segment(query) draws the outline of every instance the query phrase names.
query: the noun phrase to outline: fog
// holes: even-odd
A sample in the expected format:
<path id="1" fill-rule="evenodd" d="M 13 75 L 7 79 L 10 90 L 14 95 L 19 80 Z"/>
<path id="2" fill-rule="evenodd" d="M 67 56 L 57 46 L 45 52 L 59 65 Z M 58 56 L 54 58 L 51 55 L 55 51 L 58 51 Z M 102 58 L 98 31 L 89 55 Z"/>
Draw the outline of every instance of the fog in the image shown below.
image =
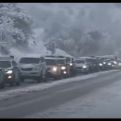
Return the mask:
<path id="1" fill-rule="evenodd" d="M 52 41 L 56 43 L 56 47 L 61 49 L 67 52 L 72 55 L 76 56 L 80 55 L 99 55 L 112 54 L 116 54 L 120 53 L 121 39 L 121 4 L 119 3 L 18 3 L 19 7 L 23 9 L 28 15 L 30 15 L 33 22 L 32 27 L 33 29 L 37 29 L 40 30 L 37 28 L 43 29 L 43 35 L 44 37 L 39 41 L 42 41 L 46 43 L 48 43 Z"/>

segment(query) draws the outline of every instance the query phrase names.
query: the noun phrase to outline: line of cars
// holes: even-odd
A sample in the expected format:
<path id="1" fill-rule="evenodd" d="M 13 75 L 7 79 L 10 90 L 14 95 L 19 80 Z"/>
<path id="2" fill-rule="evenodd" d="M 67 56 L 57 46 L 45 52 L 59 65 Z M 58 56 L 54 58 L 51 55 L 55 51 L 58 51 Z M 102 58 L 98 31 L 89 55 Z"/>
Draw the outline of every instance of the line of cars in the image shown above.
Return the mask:
<path id="1" fill-rule="evenodd" d="M 117 68 L 121 68 L 121 62 L 117 58 L 101 57 L 81 57 L 77 58 L 61 56 L 54 56 L 50 55 L 46 56 L 41 56 L 41 57 L 37 55 L 35 56 L 32 55 L 32 56 L 21 57 L 18 62 L 16 62 L 13 56 L 5 57 L 0 57 L 0 88 L 2 88 L 7 84 L 11 85 L 12 86 L 16 85 L 20 85 L 21 82 L 23 82 L 28 78 L 33 79 L 38 83 L 43 82 L 41 81 L 46 81 L 49 79 L 47 78 L 52 78 L 56 80 L 59 79 L 71 77 L 77 75 L 77 74 L 97 72 L 97 71 L 113 69 Z"/>
<path id="2" fill-rule="evenodd" d="M 49 56 L 37 57 L 23 57 L 19 60 L 19 64 L 20 76 L 21 80 L 24 80 L 26 78 L 33 78 L 37 80 L 37 82 L 46 81 L 48 77 L 49 78 L 51 77 L 55 79 L 65 78 L 69 77 L 72 71 L 73 71 L 72 66 L 73 68 L 72 59 L 73 58 L 70 58 L 62 56 L 55 56 L 47 55 Z"/>
<path id="3" fill-rule="evenodd" d="M 7 84 L 11 85 L 12 86 L 16 85 L 20 85 L 20 83 L 25 81 L 25 79 L 29 78 L 34 80 L 39 83 L 40 82 L 45 81 L 49 78 L 51 77 L 55 79 L 60 79 L 69 77 L 72 75 L 73 69 L 72 58 L 61 56 L 44 56 L 40 57 L 39 55 L 33 55 L 31 56 L 21 57 L 18 62 L 15 61 L 13 56 L 7 57 L 0 57 L 0 88 L 2 88 Z"/>
<path id="4" fill-rule="evenodd" d="M 76 73 L 89 73 L 101 71 L 106 70 L 117 69 L 121 69 L 121 59 L 118 57 L 112 55 L 110 56 L 100 56 L 84 57 L 80 57 L 75 59 L 75 67 L 76 67 L 75 69 Z"/>

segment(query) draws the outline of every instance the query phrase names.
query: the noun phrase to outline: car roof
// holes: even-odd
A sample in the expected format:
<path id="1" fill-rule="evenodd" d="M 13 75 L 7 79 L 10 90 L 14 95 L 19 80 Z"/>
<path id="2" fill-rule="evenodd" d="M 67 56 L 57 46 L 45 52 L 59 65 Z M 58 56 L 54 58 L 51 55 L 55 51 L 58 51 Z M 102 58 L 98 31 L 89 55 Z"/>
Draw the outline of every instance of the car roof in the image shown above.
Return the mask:
<path id="1" fill-rule="evenodd" d="M 57 56 L 47 55 L 49 56 L 44 56 L 45 59 L 50 59 L 55 60 L 62 59 L 60 60 L 64 59 L 63 60 L 67 58 L 63 56 Z"/>
<path id="2" fill-rule="evenodd" d="M 98 56 L 96 57 L 103 58 L 113 58 L 117 56 L 113 55 L 104 55 L 102 56 Z"/>
<path id="3" fill-rule="evenodd" d="M 45 57 L 45 61 L 46 59 L 53 60 L 65 60 L 67 58 L 57 58 L 49 57 Z"/>
<path id="4" fill-rule="evenodd" d="M 94 56 L 86 56 L 84 57 L 83 55 L 82 57 L 78 57 L 78 59 L 90 59 L 91 57 L 91 59 L 96 57 Z"/>
<path id="5" fill-rule="evenodd" d="M 40 56 L 24 56 L 26 57 L 22 57 L 19 59 L 26 58 L 40 58 Z"/>
<path id="6" fill-rule="evenodd" d="M 74 59 L 75 60 L 81 60 L 92 59 L 96 59 L 93 57 L 79 57 Z"/>
<path id="7" fill-rule="evenodd" d="M 0 57 L 0 61 L 12 61 L 12 58 L 10 57 Z"/>

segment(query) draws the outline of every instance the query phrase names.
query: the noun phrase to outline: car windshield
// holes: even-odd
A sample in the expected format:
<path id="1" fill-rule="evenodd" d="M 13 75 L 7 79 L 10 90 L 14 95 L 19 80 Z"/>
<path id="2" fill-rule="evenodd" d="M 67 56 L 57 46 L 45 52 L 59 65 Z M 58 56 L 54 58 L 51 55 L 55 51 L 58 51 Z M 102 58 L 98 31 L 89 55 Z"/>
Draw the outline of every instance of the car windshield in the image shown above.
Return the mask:
<path id="1" fill-rule="evenodd" d="M 25 64 L 37 64 L 41 61 L 40 60 L 39 58 L 22 58 L 20 61 L 20 63 Z"/>
<path id="2" fill-rule="evenodd" d="M 11 62 L 9 61 L 0 61 L 0 68 L 7 68 L 11 67 Z"/>
<path id="3" fill-rule="evenodd" d="M 57 64 L 65 64 L 67 62 L 63 59 L 58 59 L 57 62 Z"/>
<path id="4" fill-rule="evenodd" d="M 55 65 L 56 64 L 56 60 L 52 59 L 45 59 L 46 64 L 49 65 Z"/>
<path id="5" fill-rule="evenodd" d="M 97 60 L 95 59 L 88 59 L 85 61 L 92 63 L 97 62 Z"/>
<path id="6" fill-rule="evenodd" d="M 106 59 L 105 61 L 107 62 L 111 61 L 115 61 L 111 59 Z"/>
<path id="7" fill-rule="evenodd" d="M 85 63 L 85 61 L 83 60 L 75 60 L 76 63 Z"/>

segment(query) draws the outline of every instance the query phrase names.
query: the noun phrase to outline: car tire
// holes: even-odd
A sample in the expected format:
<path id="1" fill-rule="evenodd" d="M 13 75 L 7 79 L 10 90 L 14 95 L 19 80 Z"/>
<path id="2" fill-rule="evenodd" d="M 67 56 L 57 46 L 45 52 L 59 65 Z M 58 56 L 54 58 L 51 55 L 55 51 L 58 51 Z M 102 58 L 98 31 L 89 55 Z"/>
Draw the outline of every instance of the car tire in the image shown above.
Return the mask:
<path id="1" fill-rule="evenodd" d="M 42 82 L 42 76 L 40 74 L 40 76 L 36 78 L 37 82 L 38 83 Z"/>
<path id="2" fill-rule="evenodd" d="M 38 79 L 37 81 L 38 83 L 43 82 L 47 81 L 46 80 L 46 79 L 45 75 L 42 75 L 41 73 L 41 75 Z"/>
<path id="3" fill-rule="evenodd" d="M 21 83 L 22 82 L 23 83 L 25 79 L 23 79 L 25 78 L 21 76 L 19 78 Z"/>
<path id="4" fill-rule="evenodd" d="M 15 82 L 16 86 L 19 86 L 20 84 L 20 80 L 21 82 L 20 77 L 19 73 L 18 72 L 15 76 Z"/>
<path id="5" fill-rule="evenodd" d="M 5 84 L 3 83 L 0 84 L 0 89 L 3 89 L 5 86 Z"/>
<path id="6" fill-rule="evenodd" d="M 4 74 L 0 75 L 2 76 L 1 79 L 0 85 L 0 89 L 4 88 L 5 87 Z"/>
<path id="7" fill-rule="evenodd" d="M 18 81 L 16 81 L 16 86 L 19 86 L 20 84 L 20 82 Z"/>
<path id="8" fill-rule="evenodd" d="M 61 78 L 59 77 L 54 77 L 54 81 L 59 80 Z"/>
<path id="9" fill-rule="evenodd" d="M 41 81 L 40 77 L 41 78 L 40 76 L 36 78 L 37 83 L 40 83 Z"/>
<path id="10" fill-rule="evenodd" d="M 12 87 L 16 85 L 15 81 L 13 79 L 12 81 L 14 82 L 10 82 L 9 85 Z"/>

